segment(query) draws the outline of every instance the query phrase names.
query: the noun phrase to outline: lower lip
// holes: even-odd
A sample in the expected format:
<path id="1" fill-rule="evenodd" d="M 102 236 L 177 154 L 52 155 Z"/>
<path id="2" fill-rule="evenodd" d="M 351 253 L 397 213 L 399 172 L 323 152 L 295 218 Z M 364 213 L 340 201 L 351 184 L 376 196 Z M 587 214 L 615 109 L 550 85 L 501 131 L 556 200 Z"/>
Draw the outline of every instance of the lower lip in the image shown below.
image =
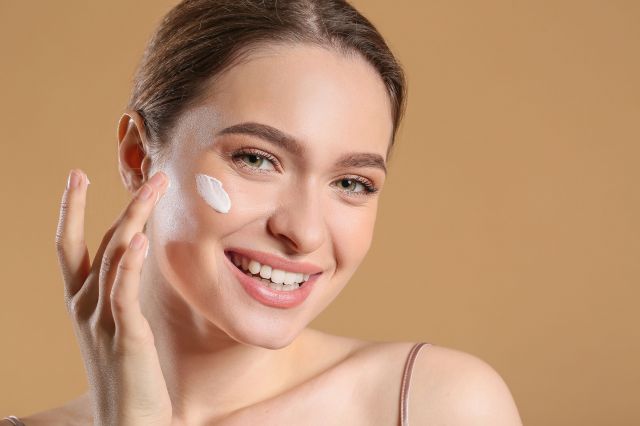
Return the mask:
<path id="1" fill-rule="evenodd" d="M 249 276 L 243 272 L 230 260 L 228 256 L 225 256 L 227 262 L 233 273 L 239 281 L 246 292 L 257 301 L 267 306 L 281 308 L 291 308 L 302 304 L 311 292 L 315 282 L 320 274 L 311 275 L 309 279 L 299 288 L 291 291 L 282 291 L 274 290 L 264 285 L 257 279 Z"/>

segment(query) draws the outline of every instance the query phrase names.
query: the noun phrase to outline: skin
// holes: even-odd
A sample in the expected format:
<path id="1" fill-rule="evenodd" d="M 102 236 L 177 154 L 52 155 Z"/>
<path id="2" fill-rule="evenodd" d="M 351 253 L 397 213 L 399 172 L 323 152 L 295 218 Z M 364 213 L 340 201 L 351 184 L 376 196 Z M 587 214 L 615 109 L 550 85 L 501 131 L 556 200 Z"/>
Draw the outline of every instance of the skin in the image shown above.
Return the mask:
<path id="1" fill-rule="evenodd" d="M 292 373 L 302 355 L 311 352 L 314 341 L 301 332 L 342 290 L 370 247 L 379 196 L 351 195 L 339 190 L 334 182 L 349 172 L 369 176 L 381 187 L 386 174 L 376 169 L 335 169 L 335 159 L 346 151 L 386 154 L 391 128 L 389 102 L 382 82 L 364 61 L 347 60 L 319 48 L 274 48 L 262 51 L 224 75 L 211 90 L 211 95 L 200 105 L 189 110 L 176 126 L 171 147 L 171 163 L 160 166 L 173 183 L 170 190 L 164 195 L 149 220 L 151 255 L 142 274 L 141 297 L 143 312 L 152 324 L 162 362 L 174 362 L 180 367 L 164 370 L 170 393 L 190 402 L 189 408 L 180 400 L 174 401 L 174 412 L 186 418 L 219 417 L 224 413 L 248 406 L 281 393 L 302 379 Z M 312 293 L 302 306 L 291 309 L 273 309 L 248 298 L 225 264 L 224 249 L 228 247 L 248 247 L 321 266 L 324 270 Z M 223 127 L 247 121 L 265 123 L 294 135 L 306 152 L 297 156 L 254 137 L 231 135 L 213 137 Z M 224 215 L 214 211 L 195 193 L 194 174 L 206 173 L 220 179 L 232 198 L 232 211 Z M 278 158 L 282 170 L 249 168 L 241 159 L 232 160 L 228 155 L 243 147 L 257 148 Z M 121 145 L 123 173 L 132 173 L 136 164 L 126 164 L 127 154 L 142 133 L 130 127 L 132 135 L 126 134 Z M 300 77 L 292 82 L 283 68 Z M 154 164 L 143 162 L 153 174 Z M 364 101 L 360 93 L 370 93 Z"/>
<path id="2" fill-rule="evenodd" d="M 146 202 L 134 198 L 107 233 L 91 266 L 82 238 L 86 181 L 63 194 L 69 209 L 61 213 L 58 251 L 66 284 L 67 301 L 86 364 L 90 383 L 88 392 L 67 405 L 25 418 L 26 425 L 88 423 L 95 414 L 98 424 L 196 425 L 287 424 L 397 424 L 400 379 L 408 351 L 415 342 L 376 342 L 330 335 L 307 326 L 340 293 L 364 258 L 371 244 L 380 192 L 363 196 L 363 186 L 342 180 L 361 176 L 381 191 L 387 174 L 379 167 L 336 166 L 338 159 L 346 153 L 370 153 L 386 159 L 392 128 L 389 99 L 384 84 L 374 69 L 359 56 L 346 57 L 334 51 L 303 45 L 271 45 L 251 54 L 250 59 L 235 66 L 208 88 L 203 100 L 183 113 L 173 130 L 166 162 L 148 155 L 143 121 L 137 113 L 127 110 L 118 126 L 119 169 L 126 188 L 136 195 L 147 185 L 154 191 Z M 486 363 L 468 354 L 434 345 L 415 361 L 410 410 L 412 423 L 520 425 L 516 407 L 504 382 Z M 227 266 L 224 251 L 230 247 L 250 248 L 321 266 L 323 271 L 309 298 L 299 307 L 284 309 L 265 306 L 247 296 Z M 268 124 L 296 138 L 301 150 L 293 153 L 254 136 L 231 134 L 215 136 L 224 127 L 247 121 Z M 215 213 L 196 193 L 195 174 L 205 173 L 221 180 L 233 203 L 228 214 Z M 276 157 L 278 165 L 246 155 L 233 157 L 240 148 L 252 148 Z M 127 248 L 133 236 L 141 232 L 146 222 L 146 233 L 141 250 Z M 111 269 L 104 272 L 104 258 L 110 259 Z M 451 399 L 453 392 L 467 397 Z"/>

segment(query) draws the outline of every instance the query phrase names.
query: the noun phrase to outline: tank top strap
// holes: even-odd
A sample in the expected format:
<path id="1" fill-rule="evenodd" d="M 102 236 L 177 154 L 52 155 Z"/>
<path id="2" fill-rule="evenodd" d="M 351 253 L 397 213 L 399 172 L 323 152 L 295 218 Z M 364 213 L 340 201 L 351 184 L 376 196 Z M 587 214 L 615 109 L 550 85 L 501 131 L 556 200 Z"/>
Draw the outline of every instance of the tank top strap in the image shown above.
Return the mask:
<path id="1" fill-rule="evenodd" d="M 426 342 L 419 342 L 414 345 L 409 352 L 402 377 L 400 397 L 400 426 L 408 426 L 408 407 L 410 383 L 414 362 L 420 350 L 424 346 L 431 346 L 431 344 Z"/>
<path id="2" fill-rule="evenodd" d="M 25 426 L 25 425 L 18 417 L 11 415 L 2 419 L 3 420 L 8 420 L 12 425 L 17 426 Z"/>

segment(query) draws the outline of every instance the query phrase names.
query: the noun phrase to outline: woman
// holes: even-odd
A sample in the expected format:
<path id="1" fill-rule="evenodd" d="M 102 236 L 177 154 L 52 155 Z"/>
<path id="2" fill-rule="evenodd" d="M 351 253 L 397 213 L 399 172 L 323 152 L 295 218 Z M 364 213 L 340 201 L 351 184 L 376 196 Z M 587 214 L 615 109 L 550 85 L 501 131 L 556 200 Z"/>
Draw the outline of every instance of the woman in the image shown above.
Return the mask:
<path id="1" fill-rule="evenodd" d="M 66 301 L 80 345 L 90 385 L 87 393 L 61 407 L 22 418 L 6 418 L 2 424 L 51 425 L 390 425 L 410 421 L 414 424 L 458 424 L 517 425 L 521 422 L 507 386 L 490 366 L 472 355 L 423 342 L 375 342 L 327 334 L 306 326 L 341 292 L 363 259 L 371 243 L 380 191 L 384 185 L 388 157 L 405 105 L 405 84 L 401 68 L 372 24 L 344 1 L 195 0 L 182 2 L 168 13 L 148 46 L 134 82 L 133 94 L 118 127 L 119 168 L 124 184 L 135 196 L 106 234 L 92 262 L 83 239 L 84 211 L 89 181 L 81 170 L 73 170 L 64 193 L 57 235 L 58 254 L 65 282 Z"/>

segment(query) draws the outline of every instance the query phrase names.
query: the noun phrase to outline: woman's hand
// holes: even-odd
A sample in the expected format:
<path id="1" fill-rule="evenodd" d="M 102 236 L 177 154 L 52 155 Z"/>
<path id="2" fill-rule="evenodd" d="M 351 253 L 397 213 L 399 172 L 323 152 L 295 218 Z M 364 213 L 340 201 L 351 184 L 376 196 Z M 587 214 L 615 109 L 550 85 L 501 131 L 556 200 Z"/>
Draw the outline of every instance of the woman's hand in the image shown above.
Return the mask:
<path id="1" fill-rule="evenodd" d="M 81 349 L 92 397 L 95 425 L 139 426 L 172 425 L 172 407 L 154 343 L 154 337 L 147 321 L 141 312 L 138 296 L 141 270 L 148 242 L 142 230 L 157 200 L 167 190 L 168 178 L 164 173 L 158 172 L 138 190 L 134 198 L 106 233 L 94 259 L 91 264 L 84 233 L 84 216 L 88 181 L 84 173 L 73 171 L 68 186 L 63 195 L 56 237 L 56 248 L 65 283 L 65 299 Z"/>

